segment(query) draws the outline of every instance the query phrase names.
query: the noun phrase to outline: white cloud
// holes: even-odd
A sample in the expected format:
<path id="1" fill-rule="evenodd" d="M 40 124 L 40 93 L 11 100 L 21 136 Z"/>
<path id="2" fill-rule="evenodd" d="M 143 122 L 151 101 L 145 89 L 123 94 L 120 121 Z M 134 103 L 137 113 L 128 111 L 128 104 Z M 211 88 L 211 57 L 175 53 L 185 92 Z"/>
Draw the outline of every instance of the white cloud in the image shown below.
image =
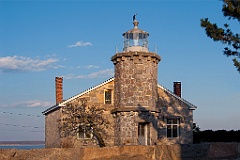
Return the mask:
<path id="1" fill-rule="evenodd" d="M 11 104 L 0 104 L 0 107 L 50 107 L 55 103 L 48 101 L 34 100 L 30 100 L 28 101 L 24 101 Z"/>
<path id="2" fill-rule="evenodd" d="M 53 67 L 54 69 L 63 68 L 68 68 L 65 66 L 61 65 L 57 65 Z"/>
<path id="3" fill-rule="evenodd" d="M 90 69 L 94 69 L 99 68 L 99 66 L 93 65 L 88 65 L 84 66 L 79 66 L 76 68 L 80 69 L 78 68 Z"/>
<path id="4" fill-rule="evenodd" d="M 43 71 L 49 68 L 53 68 L 55 66 L 51 66 L 58 61 L 58 59 L 50 58 L 49 58 L 45 60 L 36 59 L 32 59 L 28 57 L 18 56 L 8 56 L 4 57 L 0 57 L 0 71 L 4 72 L 21 71 Z"/>
<path id="5" fill-rule="evenodd" d="M 90 42 L 85 42 L 79 41 L 71 45 L 68 45 L 69 48 L 78 47 L 88 46 L 92 46 L 92 43 Z"/>
<path id="6" fill-rule="evenodd" d="M 107 69 L 105 70 L 100 70 L 100 71 L 85 75 L 71 75 L 73 74 L 64 76 L 62 76 L 66 79 L 90 79 L 102 77 L 113 77 L 114 73 L 113 74 L 113 69 Z"/>

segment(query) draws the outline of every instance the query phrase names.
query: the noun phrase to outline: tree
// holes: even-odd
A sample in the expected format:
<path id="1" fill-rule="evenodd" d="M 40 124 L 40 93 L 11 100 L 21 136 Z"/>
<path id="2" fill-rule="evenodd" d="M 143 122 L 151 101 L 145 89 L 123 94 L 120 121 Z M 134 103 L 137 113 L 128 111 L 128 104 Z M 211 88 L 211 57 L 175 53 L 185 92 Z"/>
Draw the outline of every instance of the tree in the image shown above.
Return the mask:
<path id="1" fill-rule="evenodd" d="M 84 99 L 80 99 L 75 101 L 68 104 L 62 108 L 63 113 L 63 117 L 60 123 L 60 128 L 62 137 L 73 136 L 77 136 L 77 135 L 81 138 L 90 138 L 94 137 L 98 140 L 100 148 L 101 147 L 105 147 L 104 137 L 105 139 L 108 135 L 106 129 L 108 128 L 108 124 L 109 124 L 108 120 L 103 117 L 103 109 L 99 108 L 97 108 L 94 106 L 87 106 L 87 101 Z"/>
<path id="2" fill-rule="evenodd" d="M 193 132 L 199 132 L 200 130 L 199 124 L 198 126 L 196 123 L 193 123 Z"/>
<path id="3" fill-rule="evenodd" d="M 240 74 L 240 51 L 239 53 L 240 47 L 240 38 L 238 33 L 234 34 L 229 27 L 229 24 L 225 23 L 223 28 L 219 28 L 216 23 L 211 23 L 208 18 L 202 19 L 201 19 L 201 27 L 205 28 L 206 33 L 208 37 L 209 37 L 215 41 L 219 41 L 227 45 L 224 49 L 223 52 L 228 58 L 229 56 L 234 57 L 233 60 L 234 65 L 237 69 Z M 223 0 L 224 5 L 223 3 L 222 11 L 224 16 L 229 18 L 227 19 L 229 20 L 233 19 L 239 21 L 240 23 L 240 1 L 238 0 Z"/>

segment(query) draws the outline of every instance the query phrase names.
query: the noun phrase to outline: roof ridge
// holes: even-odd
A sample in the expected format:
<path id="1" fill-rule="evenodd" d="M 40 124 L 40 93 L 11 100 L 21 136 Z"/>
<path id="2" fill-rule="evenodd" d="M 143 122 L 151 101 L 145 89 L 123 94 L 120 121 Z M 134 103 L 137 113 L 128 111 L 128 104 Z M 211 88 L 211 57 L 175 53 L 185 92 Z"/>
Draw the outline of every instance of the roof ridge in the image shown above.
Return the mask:
<path id="1" fill-rule="evenodd" d="M 189 106 L 189 109 L 193 109 L 193 110 L 197 108 L 195 105 L 180 97 L 175 94 L 171 91 L 165 87 L 159 84 L 158 83 L 158 87 L 159 87 L 165 91 L 173 96 L 184 103 Z"/>

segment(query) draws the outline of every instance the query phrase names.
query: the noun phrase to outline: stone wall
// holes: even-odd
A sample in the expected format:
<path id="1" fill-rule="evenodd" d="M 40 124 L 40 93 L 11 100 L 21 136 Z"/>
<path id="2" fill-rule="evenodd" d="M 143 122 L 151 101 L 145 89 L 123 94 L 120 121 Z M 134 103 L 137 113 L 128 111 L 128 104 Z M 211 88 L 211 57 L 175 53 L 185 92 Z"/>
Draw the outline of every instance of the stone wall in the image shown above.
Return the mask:
<path id="1" fill-rule="evenodd" d="M 114 128 L 113 130 L 114 121 L 113 117 L 110 112 L 113 108 L 113 102 L 112 100 L 112 104 L 104 104 L 104 91 L 107 90 L 112 90 L 112 94 L 114 94 L 113 90 L 114 88 L 114 82 L 112 81 L 90 92 L 87 92 L 69 103 L 74 103 L 80 101 L 84 98 L 87 102 L 86 106 L 95 106 L 95 107 L 103 109 L 103 117 L 109 122 L 107 130 L 107 135 L 102 136 L 103 139 L 104 137 L 104 141 L 107 146 L 113 146 L 114 140 Z M 98 142 L 94 136 L 92 139 L 81 139 L 76 135 L 73 136 L 75 137 L 62 135 L 60 140 L 61 142 L 61 147 L 68 147 L 66 146 L 78 148 L 79 146 L 84 147 L 99 147 Z M 60 110 L 61 114 L 61 118 L 64 119 L 64 112 L 61 108 Z M 114 95 L 112 95 L 113 99 Z"/>
<path id="2" fill-rule="evenodd" d="M 202 143 L 204 144 L 180 145 L 177 144 L 173 145 L 143 146 L 129 146 L 98 148 L 62 148 L 40 149 L 27 150 L 7 149 L 0 149 L 0 159 L 3 160 L 55 160 L 64 160 L 68 159 L 75 160 L 123 160 L 127 159 L 132 160 L 190 160 L 194 159 L 205 160 L 214 160 L 223 159 L 240 160 L 240 143 Z"/>
<path id="3" fill-rule="evenodd" d="M 157 84 L 158 72 L 157 74 L 158 66 L 158 62 L 160 61 L 160 57 L 156 53 L 148 52 L 121 52 L 123 53 L 118 53 L 113 56 L 111 60 L 112 60 L 115 66 L 115 85 L 114 83 L 115 100 L 114 104 L 115 108 L 128 107 L 137 107 L 139 104 L 143 107 L 147 107 L 151 110 L 156 109 L 157 91 Z"/>
<path id="4" fill-rule="evenodd" d="M 159 99 L 158 100 L 158 104 L 157 104 L 161 112 L 161 119 L 158 124 L 159 129 L 160 141 L 161 143 L 166 144 L 172 144 L 176 143 L 185 144 L 191 144 L 193 139 L 193 135 L 192 131 L 193 125 L 193 110 L 190 110 L 188 106 L 184 103 L 172 96 L 160 88 L 158 88 Z M 176 139 L 167 139 L 166 136 L 167 119 L 169 118 L 173 118 L 174 117 L 178 117 L 180 120 L 180 137 Z"/>
<path id="5" fill-rule="evenodd" d="M 139 144 L 138 133 L 138 126 L 140 122 L 147 123 L 150 130 L 148 140 L 150 145 L 150 139 L 156 139 L 156 132 L 151 125 L 153 119 L 146 116 L 145 113 L 141 113 L 143 117 L 148 117 L 145 119 L 140 117 L 139 112 L 144 109 L 147 112 L 155 111 L 157 110 L 156 106 L 158 97 L 157 88 L 157 80 L 158 62 L 160 61 L 160 57 L 156 53 L 148 52 L 122 52 L 114 55 L 111 60 L 112 60 L 115 66 L 114 94 L 115 95 L 114 100 L 115 98 L 114 105 L 115 111 L 111 112 L 116 116 L 115 123 L 115 145 L 123 145 L 128 144 L 135 145 Z"/>
<path id="6" fill-rule="evenodd" d="M 156 118 L 157 113 L 152 113 L 148 111 L 139 109 L 138 111 L 134 110 L 127 112 L 126 111 L 118 112 L 117 111 L 115 121 L 116 126 L 115 131 L 115 137 L 122 137 L 120 138 L 116 138 L 115 141 L 115 145 L 130 145 L 128 144 L 135 145 L 144 145 L 139 142 L 138 132 L 139 123 L 145 123 L 148 125 L 148 129 L 146 130 L 150 133 L 148 133 L 147 142 L 148 145 L 152 145 L 158 141 L 158 130 L 156 125 L 158 120 Z"/>
<path id="7" fill-rule="evenodd" d="M 106 143 L 107 146 L 120 145 L 139 145 L 138 136 L 138 123 L 148 123 L 150 133 L 148 139 L 148 144 L 175 144 L 173 143 L 187 144 L 192 143 L 192 123 L 193 119 L 192 110 L 189 110 L 188 106 L 177 99 L 173 97 L 166 92 L 160 88 L 158 88 L 158 95 L 157 110 L 149 110 L 149 107 L 143 107 L 139 105 L 135 107 L 130 107 L 114 108 L 114 104 L 104 104 L 104 90 L 109 89 L 114 91 L 114 80 L 96 89 L 86 93 L 71 102 L 78 101 L 80 97 L 87 99 L 89 106 L 93 105 L 105 109 L 104 116 L 108 119 L 110 123 L 109 127 L 108 136 Z M 61 108 L 58 110 L 56 110 L 46 115 L 46 147 L 49 148 L 65 146 L 92 146 L 93 142 L 89 141 L 82 141 L 76 137 L 72 138 L 67 137 L 63 138 L 60 138 L 59 129 L 58 130 L 60 114 L 63 117 Z M 181 119 L 180 126 L 180 138 L 172 138 L 170 139 L 166 138 L 166 119 L 169 117 L 178 117 Z M 115 137 L 123 137 L 120 139 Z"/>
<path id="8" fill-rule="evenodd" d="M 60 147 L 60 140 L 59 127 L 60 111 L 59 109 L 52 112 L 51 113 L 46 115 L 45 118 L 45 140 L 46 144 L 45 144 L 47 148 Z"/>

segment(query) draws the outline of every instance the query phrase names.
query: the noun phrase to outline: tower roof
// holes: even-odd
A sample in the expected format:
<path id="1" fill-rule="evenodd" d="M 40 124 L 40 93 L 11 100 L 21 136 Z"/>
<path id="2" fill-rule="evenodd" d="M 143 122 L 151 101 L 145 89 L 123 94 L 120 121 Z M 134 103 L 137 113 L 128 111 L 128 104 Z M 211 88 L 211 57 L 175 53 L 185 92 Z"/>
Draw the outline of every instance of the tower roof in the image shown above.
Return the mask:
<path id="1" fill-rule="evenodd" d="M 145 31 L 138 28 L 139 22 L 136 20 L 133 21 L 134 28 L 130 30 L 126 31 L 128 32 L 123 33 L 123 36 L 127 35 L 125 34 L 134 33 L 138 33 L 147 34 L 145 35 L 149 36 L 149 33 Z"/>

